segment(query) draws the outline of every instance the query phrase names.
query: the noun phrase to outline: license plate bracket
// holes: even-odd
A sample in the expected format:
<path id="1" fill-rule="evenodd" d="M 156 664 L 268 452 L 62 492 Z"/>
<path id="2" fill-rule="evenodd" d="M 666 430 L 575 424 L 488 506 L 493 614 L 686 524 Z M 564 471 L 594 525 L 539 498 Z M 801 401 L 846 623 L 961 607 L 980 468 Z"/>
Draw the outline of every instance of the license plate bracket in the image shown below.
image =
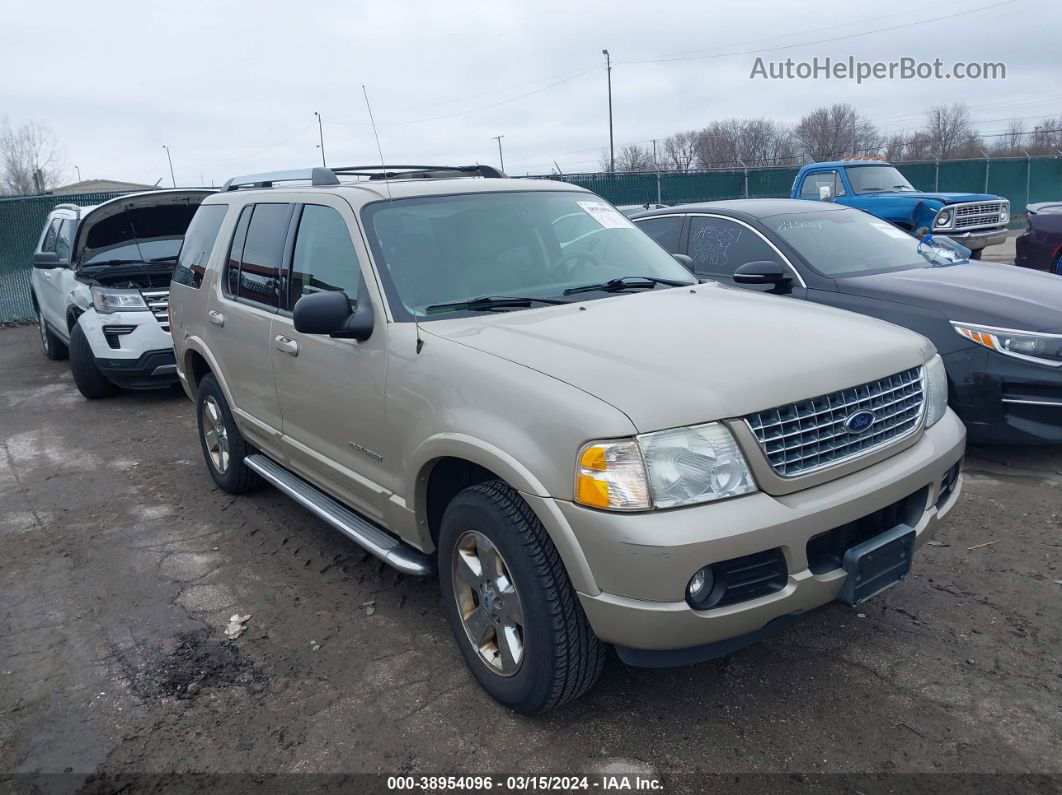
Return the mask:
<path id="1" fill-rule="evenodd" d="M 858 605 L 905 579 L 910 571 L 916 535 L 914 529 L 905 524 L 901 524 L 847 550 L 843 559 L 843 568 L 848 574 L 838 600 L 850 605 Z"/>

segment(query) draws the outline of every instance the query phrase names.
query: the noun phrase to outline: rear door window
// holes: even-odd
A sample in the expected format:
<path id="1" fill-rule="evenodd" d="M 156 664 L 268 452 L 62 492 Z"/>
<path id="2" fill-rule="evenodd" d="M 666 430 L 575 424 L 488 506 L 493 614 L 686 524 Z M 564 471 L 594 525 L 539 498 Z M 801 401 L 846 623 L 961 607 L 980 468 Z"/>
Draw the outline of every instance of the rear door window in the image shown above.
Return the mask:
<path id="1" fill-rule="evenodd" d="M 731 276 L 737 268 L 750 262 L 761 261 L 778 261 L 779 257 L 765 240 L 755 232 L 733 221 L 716 217 L 693 216 L 690 222 L 688 252 L 693 260 L 695 272 L 705 274 Z"/>
<path id="2" fill-rule="evenodd" d="M 279 305 L 280 274 L 284 256 L 284 246 L 292 209 L 290 204 L 261 203 L 255 205 L 248 227 L 240 264 L 237 295 L 239 299 L 261 304 L 274 309 Z"/>
<path id="3" fill-rule="evenodd" d="M 220 204 L 200 205 L 188 228 L 179 255 L 173 278 L 175 282 L 196 288 L 200 287 L 205 269 L 221 226 L 227 213 L 228 205 Z"/>
<path id="4" fill-rule="evenodd" d="M 247 231 L 254 205 L 248 205 L 243 208 L 236 225 L 230 245 L 228 258 L 226 262 L 223 284 L 223 289 L 226 296 L 234 299 L 238 293 L 240 263 L 246 239 Z"/>

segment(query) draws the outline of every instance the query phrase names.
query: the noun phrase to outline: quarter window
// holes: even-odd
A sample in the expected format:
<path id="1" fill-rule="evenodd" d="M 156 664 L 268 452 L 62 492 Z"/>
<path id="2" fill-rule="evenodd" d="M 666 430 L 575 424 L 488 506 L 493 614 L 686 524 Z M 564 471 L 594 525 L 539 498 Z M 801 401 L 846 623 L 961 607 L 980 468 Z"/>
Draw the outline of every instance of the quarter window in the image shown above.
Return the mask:
<path id="1" fill-rule="evenodd" d="M 351 301 L 352 307 L 356 305 L 360 281 L 360 267 L 355 249 L 346 223 L 338 211 L 330 207 L 315 205 L 305 205 L 300 219 L 292 259 L 291 278 L 289 284 L 289 306 L 293 308 L 295 304 L 302 296 L 324 291 L 344 291 Z"/>
<path id="2" fill-rule="evenodd" d="M 694 270 L 699 273 L 730 276 L 739 266 L 756 261 L 778 261 L 778 256 L 765 240 L 753 231 L 733 221 L 714 217 L 693 216 L 690 223 L 688 251 L 694 263 Z"/>
<path id="3" fill-rule="evenodd" d="M 650 218 L 636 221 L 637 225 L 667 251 L 673 254 L 678 252 L 681 228 L 683 220 L 683 216 L 665 216 L 667 217 Z"/>
<path id="4" fill-rule="evenodd" d="M 240 264 L 237 294 L 238 298 L 262 304 L 274 308 L 278 307 L 280 274 L 285 242 L 292 206 L 288 204 L 263 204 L 255 205 L 248 228 Z"/>

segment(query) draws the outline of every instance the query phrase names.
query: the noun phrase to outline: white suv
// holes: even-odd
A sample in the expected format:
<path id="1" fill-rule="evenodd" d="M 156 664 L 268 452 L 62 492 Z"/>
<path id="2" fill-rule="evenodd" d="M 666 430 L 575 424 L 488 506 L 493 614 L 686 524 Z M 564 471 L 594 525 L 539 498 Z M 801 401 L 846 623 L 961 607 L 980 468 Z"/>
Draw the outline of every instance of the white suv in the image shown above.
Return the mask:
<path id="1" fill-rule="evenodd" d="M 32 293 L 45 355 L 54 360 L 70 358 L 73 377 L 80 392 L 89 400 L 114 394 L 119 388 L 151 389 L 169 386 L 177 382 L 168 314 L 169 285 L 187 227 L 208 190 L 168 190 L 126 195 L 89 208 L 60 203 L 49 215 L 33 257 Z"/>

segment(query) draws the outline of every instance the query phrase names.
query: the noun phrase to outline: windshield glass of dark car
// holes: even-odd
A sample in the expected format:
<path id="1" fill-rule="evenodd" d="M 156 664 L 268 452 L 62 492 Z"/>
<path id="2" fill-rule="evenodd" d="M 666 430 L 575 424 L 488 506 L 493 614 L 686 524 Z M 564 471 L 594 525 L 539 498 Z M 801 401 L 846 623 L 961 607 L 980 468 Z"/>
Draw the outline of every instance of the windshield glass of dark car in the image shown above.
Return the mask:
<path id="1" fill-rule="evenodd" d="M 565 289 L 630 277 L 651 277 L 695 284 L 696 280 L 685 268 L 612 206 L 592 193 L 529 191 L 502 193 L 488 192 L 376 202 L 363 209 L 363 220 L 396 319 L 411 320 L 414 311 L 423 319 L 429 307 L 436 307 L 431 314 L 433 319 L 470 311 L 456 307 L 440 312 L 437 305 L 452 304 L 487 296 L 554 298 L 576 301 L 605 297 L 609 291 L 590 291 L 565 298 Z M 666 285 L 646 285 L 655 289 L 667 289 Z M 505 311 L 527 308 L 506 306 Z"/>
<path id="2" fill-rule="evenodd" d="M 858 194 L 879 192 L 912 191 L 916 190 L 911 184 L 894 166 L 868 166 L 866 167 L 848 167 L 847 173 L 854 192 Z"/>
<path id="3" fill-rule="evenodd" d="M 815 212 L 770 216 L 762 221 L 771 231 L 795 249 L 813 269 L 826 276 L 836 278 L 924 267 L 930 265 L 918 251 L 919 241 L 908 233 L 882 220 L 861 211 L 836 209 Z"/>

